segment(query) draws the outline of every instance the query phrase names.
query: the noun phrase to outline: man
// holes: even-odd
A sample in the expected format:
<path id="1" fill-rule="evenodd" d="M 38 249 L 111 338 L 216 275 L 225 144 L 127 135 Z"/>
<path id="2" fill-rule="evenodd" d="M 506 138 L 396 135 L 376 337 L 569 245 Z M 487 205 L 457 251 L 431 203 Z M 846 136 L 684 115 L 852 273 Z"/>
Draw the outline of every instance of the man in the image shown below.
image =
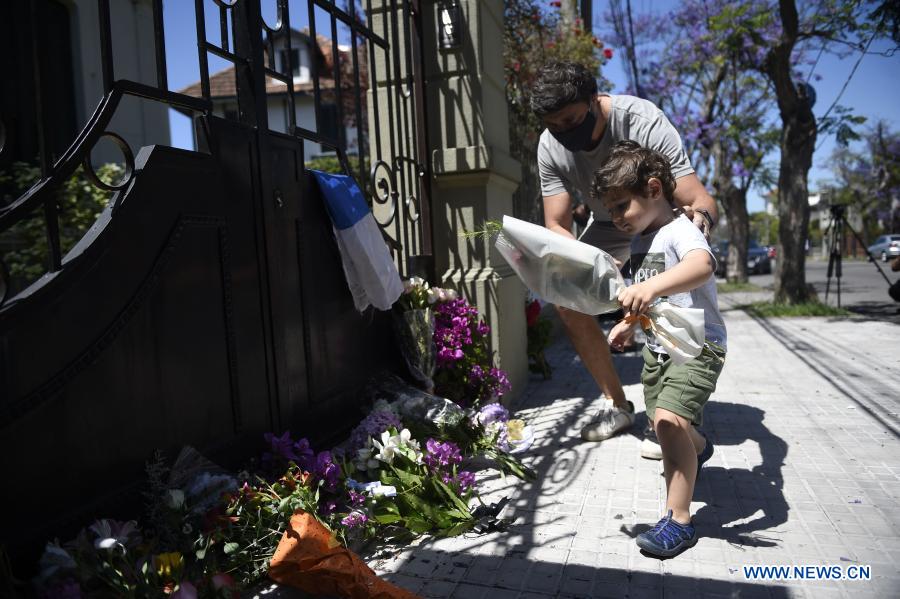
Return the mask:
<path id="1" fill-rule="evenodd" d="M 614 228 L 606 208 L 591 198 L 589 191 L 593 174 L 606 158 L 613 143 L 627 139 L 661 152 L 669 158 L 676 181 L 675 201 L 707 237 L 717 218 L 716 204 L 696 175 L 684 150 L 679 134 L 659 108 L 648 101 L 631 96 L 599 94 L 595 76 L 585 66 L 571 62 L 550 62 L 543 67 L 532 89 L 531 108 L 546 127 L 540 138 L 537 155 L 543 200 L 545 227 L 562 235 L 572 237 L 572 207 L 576 199 L 586 203 L 592 212 L 592 220 L 579 239 L 602 249 L 624 264 L 628 260 L 631 236 Z M 557 307 L 567 333 L 581 359 L 607 399 L 607 403 L 596 418 L 581 430 L 582 438 L 592 441 L 601 441 L 631 427 L 634 421 L 634 407 L 626 398 L 613 365 L 608 342 L 596 319 L 592 316 Z M 661 451 L 649 424 L 641 448 L 641 456 L 661 460 Z"/>

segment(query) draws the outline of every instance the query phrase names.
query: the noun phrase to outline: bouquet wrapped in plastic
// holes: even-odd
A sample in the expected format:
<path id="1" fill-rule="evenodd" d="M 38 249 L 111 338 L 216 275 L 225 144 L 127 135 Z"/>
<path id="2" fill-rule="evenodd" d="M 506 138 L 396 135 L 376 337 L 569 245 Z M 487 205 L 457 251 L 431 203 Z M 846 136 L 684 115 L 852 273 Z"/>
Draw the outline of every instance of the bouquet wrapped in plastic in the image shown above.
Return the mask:
<path id="1" fill-rule="evenodd" d="M 495 246 L 526 286 L 533 292 L 548 302 L 583 313 L 594 315 L 619 310 L 618 293 L 625 284 L 619 269 L 610 255 L 596 247 L 560 235 L 540 226 L 510 217 L 505 215 Z M 667 352 L 677 365 L 700 354 L 705 341 L 703 309 L 677 307 L 665 301 L 657 301 L 648 311 L 646 316 L 633 317 Z"/>
<path id="2" fill-rule="evenodd" d="M 624 280 L 612 257 L 598 248 L 555 233 L 543 227 L 504 215 L 502 228 L 495 243 L 496 247 L 527 287 L 540 297 L 548 302 L 580 312 L 593 315 L 615 311 L 620 307 L 617 300 L 619 289 L 624 286 Z"/>

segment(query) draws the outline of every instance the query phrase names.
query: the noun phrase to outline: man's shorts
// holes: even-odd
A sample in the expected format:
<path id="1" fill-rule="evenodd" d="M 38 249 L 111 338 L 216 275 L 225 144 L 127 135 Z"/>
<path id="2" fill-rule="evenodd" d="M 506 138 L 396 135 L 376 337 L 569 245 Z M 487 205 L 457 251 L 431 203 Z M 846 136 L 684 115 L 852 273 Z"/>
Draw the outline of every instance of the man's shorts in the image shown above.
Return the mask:
<path id="1" fill-rule="evenodd" d="M 583 242 L 605 251 L 616 259 L 621 261 L 623 265 L 627 262 L 630 256 L 630 246 L 633 236 L 616 228 L 611 222 L 593 220 L 578 239 Z"/>
<path id="2" fill-rule="evenodd" d="M 698 426 L 702 424 L 702 414 L 704 406 L 714 391 L 724 363 L 725 353 L 718 350 L 713 350 L 706 344 L 699 356 L 680 365 L 676 365 L 667 354 L 656 354 L 645 346 L 643 350 L 644 365 L 641 376 L 648 419 L 654 421 L 656 408 L 662 408 L 683 417 Z"/>

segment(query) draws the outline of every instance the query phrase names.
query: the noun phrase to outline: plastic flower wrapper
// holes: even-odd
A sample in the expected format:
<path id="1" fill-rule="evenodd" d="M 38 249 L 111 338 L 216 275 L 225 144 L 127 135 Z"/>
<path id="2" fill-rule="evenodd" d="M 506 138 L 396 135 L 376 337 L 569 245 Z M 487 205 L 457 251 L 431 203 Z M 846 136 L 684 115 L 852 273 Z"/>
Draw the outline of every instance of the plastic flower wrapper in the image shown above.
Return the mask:
<path id="1" fill-rule="evenodd" d="M 269 565 L 268 576 L 276 582 L 294 587 L 316 596 L 346 597 L 352 599 L 415 599 L 416 595 L 382 580 L 354 553 L 341 545 L 330 532 L 308 513 L 299 510 L 291 518 L 287 529 L 281 539 Z"/>
<path id="2" fill-rule="evenodd" d="M 618 310 L 620 306 L 617 299 L 619 290 L 626 284 L 612 257 L 600 249 L 553 232 L 543 227 L 504 215 L 502 228 L 494 245 L 527 287 L 548 302 L 587 314 L 594 315 Z M 680 307 L 661 301 L 650 308 L 646 316 L 639 317 L 640 324 L 648 334 L 653 334 L 678 365 L 700 354 L 705 341 L 702 310 Z"/>
<path id="3" fill-rule="evenodd" d="M 540 226 L 504 215 L 502 228 L 494 245 L 527 287 L 538 296 L 551 303 L 592 315 L 614 311 L 620 308 L 617 298 L 618 291 L 625 283 L 612 257 L 604 251 L 584 243 L 560 235 Z"/>

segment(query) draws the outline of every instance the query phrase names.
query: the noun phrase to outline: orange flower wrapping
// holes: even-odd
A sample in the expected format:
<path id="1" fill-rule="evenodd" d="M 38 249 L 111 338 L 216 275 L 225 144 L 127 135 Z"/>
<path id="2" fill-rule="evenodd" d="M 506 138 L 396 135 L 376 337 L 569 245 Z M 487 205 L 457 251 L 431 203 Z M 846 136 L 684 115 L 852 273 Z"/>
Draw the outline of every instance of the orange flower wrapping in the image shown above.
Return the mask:
<path id="1" fill-rule="evenodd" d="M 325 527 L 312 516 L 302 511 L 297 511 L 291 519 L 289 528 L 285 532 L 269 565 L 269 577 L 276 582 L 297 588 L 311 594 L 342 597 L 350 599 L 418 599 L 417 595 L 382 580 L 354 553 L 339 544 Z"/>
<path id="2" fill-rule="evenodd" d="M 622 320 L 628 324 L 631 324 L 637 321 L 640 325 L 643 330 L 648 330 L 651 326 L 651 322 L 649 317 L 644 314 L 628 313 Z"/>

